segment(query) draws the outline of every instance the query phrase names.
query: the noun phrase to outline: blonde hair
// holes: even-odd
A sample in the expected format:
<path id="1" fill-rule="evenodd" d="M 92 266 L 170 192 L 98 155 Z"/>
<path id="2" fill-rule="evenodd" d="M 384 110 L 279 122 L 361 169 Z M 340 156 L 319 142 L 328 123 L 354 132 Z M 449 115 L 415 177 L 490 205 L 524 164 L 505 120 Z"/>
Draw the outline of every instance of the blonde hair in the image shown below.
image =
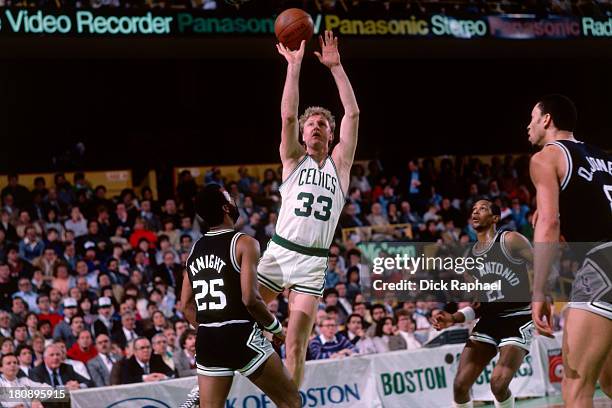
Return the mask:
<path id="1" fill-rule="evenodd" d="M 335 119 L 331 112 L 323 107 L 317 106 L 311 106 L 306 109 L 304 113 L 300 116 L 299 121 L 299 128 L 300 134 L 303 134 L 304 125 L 308 118 L 314 115 L 320 115 L 324 117 L 328 122 L 331 130 L 332 136 L 335 129 Z"/>

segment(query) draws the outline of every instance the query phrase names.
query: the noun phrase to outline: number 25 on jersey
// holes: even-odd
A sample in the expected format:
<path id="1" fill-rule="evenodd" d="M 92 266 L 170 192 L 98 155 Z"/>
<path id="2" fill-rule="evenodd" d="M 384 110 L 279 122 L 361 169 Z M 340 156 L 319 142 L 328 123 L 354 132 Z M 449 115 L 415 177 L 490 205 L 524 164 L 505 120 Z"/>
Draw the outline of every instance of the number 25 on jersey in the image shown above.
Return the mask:
<path id="1" fill-rule="evenodd" d="M 226 295 L 220 290 L 218 290 L 219 287 L 223 287 L 224 283 L 223 279 L 213 279 L 208 282 L 205 280 L 201 280 L 193 281 L 193 289 L 201 288 L 200 292 L 195 294 L 195 299 L 198 311 L 211 310 L 223 310 L 227 304 Z M 206 301 L 205 299 L 209 294 L 213 301 Z"/>

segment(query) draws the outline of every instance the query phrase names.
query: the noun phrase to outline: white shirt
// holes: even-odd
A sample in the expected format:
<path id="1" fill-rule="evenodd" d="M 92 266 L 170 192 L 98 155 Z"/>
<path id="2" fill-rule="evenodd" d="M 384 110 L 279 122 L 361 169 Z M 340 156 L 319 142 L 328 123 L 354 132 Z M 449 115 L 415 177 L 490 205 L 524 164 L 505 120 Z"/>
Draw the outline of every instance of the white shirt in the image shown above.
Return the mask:
<path id="1" fill-rule="evenodd" d="M 17 387 L 24 390 L 30 389 L 34 387 L 39 388 L 52 388 L 49 384 L 43 383 L 34 382 L 28 377 L 17 378 L 11 381 L 7 380 L 4 376 L 0 375 L 0 388 Z M 0 404 L 1 407 L 15 407 L 23 405 L 27 408 L 31 408 L 31 400 L 27 399 L 21 400 L 14 400 L 10 402 L 1 401 Z"/>
<path id="2" fill-rule="evenodd" d="M 112 362 L 108 359 L 112 356 L 109 355 L 111 354 L 107 355 L 100 353 L 100 357 L 107 368 L 109 373 L 111 372 L 113 366 L 113 362 Z"/>
<path id="3" fill-rule="evenodd" d="M 125 335 L 127 341 L 135 340 L 137 337 L 136 333 L 132 330 L 129 330 L 124 327 L 122 329 Z"/>
<path id="4" fill-rule="evenodd" d="M 422 346 L 419 341 L 415 339 L 414 333 L 405 332 L 400 330 L 399 333 L 404 339 L 406 342 L 407 346 L 406 350 L 411 350 L 421 348 Z"/>
<path id="5" fill-rule="evenodd" d="M 76 373 L 88 379 L 89 380 L 91 380 L 91 378 L 85 364 L 78 360 L 66 359 L 63 363 L 71 365 Z"/>

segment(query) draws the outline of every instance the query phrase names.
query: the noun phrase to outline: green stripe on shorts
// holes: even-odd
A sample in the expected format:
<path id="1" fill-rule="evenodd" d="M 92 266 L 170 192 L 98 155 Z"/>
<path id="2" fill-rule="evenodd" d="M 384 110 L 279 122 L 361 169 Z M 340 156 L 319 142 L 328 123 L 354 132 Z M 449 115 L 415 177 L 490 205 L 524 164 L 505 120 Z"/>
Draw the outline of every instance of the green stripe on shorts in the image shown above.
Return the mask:
<path id="1" fill-rule="evenodd" d="M 329 249 L 322 248 L 318 248 L 306 247 L 292 242 L 275 234 L 271 237 L 271 240 L 280 246 L 286 249 L 306 255 L 310 256 L 323 257 L 327 258 L 329 253 Z"/>

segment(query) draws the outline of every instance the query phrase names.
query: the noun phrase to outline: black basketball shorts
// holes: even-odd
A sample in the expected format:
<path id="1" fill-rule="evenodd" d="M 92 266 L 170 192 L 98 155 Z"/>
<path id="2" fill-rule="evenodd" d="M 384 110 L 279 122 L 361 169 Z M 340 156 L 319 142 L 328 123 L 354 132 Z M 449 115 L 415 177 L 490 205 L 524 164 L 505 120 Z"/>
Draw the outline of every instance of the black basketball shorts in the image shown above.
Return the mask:
<path id="1" fill-rule="evenodd" d="M 198 375 L 215 376 L 233 376 L 235 371 L 247 376 L 255 372 L 270 356 L 274 352 L 271 344 L 264 336 L 257 323 L 241 320 L 215 323 L 200 324 L 198 328 L 196 346 L 196 362 Z"/>
<path id="2" fill-rule="evenodd" d="M 497 314 L 485 315 L 481 317 L 472 331 L 470 336 L 470 340 L 487 343 L 499 348 L 510 345 L 519 347 L 529 352 L 533 336 L 534 327 L 531 315 L 531 311 L 511 316 L 502 317 Z"/>

